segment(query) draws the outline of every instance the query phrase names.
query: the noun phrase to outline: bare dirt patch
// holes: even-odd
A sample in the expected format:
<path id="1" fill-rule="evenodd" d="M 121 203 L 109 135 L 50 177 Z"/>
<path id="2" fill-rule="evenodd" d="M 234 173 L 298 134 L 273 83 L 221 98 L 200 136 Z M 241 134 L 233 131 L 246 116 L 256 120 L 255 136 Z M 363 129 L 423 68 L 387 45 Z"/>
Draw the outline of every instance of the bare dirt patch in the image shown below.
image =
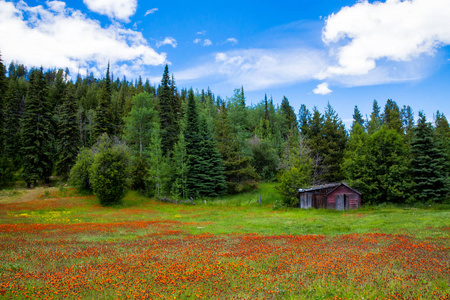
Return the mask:
<path id="1" fill-rule="evenodd" d="M 27 189 L 20 189 L 8 190 L 0 191 L 0 204 L 2 204 L 28 202 L 35 200 L 41 197 L 47 193 L 52 193 L 59 189 L 55 187 L 47 188 L 39 187 L 41 188 Z"/>

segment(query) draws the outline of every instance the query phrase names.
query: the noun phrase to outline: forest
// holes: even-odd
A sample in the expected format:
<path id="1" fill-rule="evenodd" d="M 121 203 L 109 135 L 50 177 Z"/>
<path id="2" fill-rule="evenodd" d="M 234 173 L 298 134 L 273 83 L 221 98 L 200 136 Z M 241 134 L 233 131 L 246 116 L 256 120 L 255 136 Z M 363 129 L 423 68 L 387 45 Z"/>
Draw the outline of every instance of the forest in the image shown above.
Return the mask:
<path id="1" fill-rule="evenodd" d="M 437 111 L 430 122 L 421 111 L 416 122 L 411 106 L 400 107 L 390 98 L 382 109 L 374 99 L 371 116 L 364 117 L 355 105 L 351 128 L 346 128 L 336 112 L 329 103 L 322 113 L 321 108 L 301 106 L 297 114 L 285 96 L 278 106 L 266 95 L 257 105 L 247 106 L 243 87 L 235 89 L 232 97 L 224 99 L 215 96 L 211 90 L 178 89 L 175 79 L 166 66 L 159 85 L 152 85 L 149 81 L 114 78 L 108 65 L 104 78 L 95 78 L 93 74 L 73 78 L 67 69 L 30 68 L 15 62 L 6 67 L 0 57 L 0 187 L 25 186 L 34 187 L 56 181 L 69 184 L 97 195 L 103 204 L 117 203 L 130 187 L 150 197 L 177 199 L 193 199 L 239 193 L 256 189 L 260 182 L 276 182 L 287 206 L 298 206 L 297 192 L 299 188 L 326 183 L 344 181 L 361 192 L 365 204 L 395 203 L 402 204 L 427 203 L 449 203 L 450 141 L 450 127 L 444 114 Z"/>

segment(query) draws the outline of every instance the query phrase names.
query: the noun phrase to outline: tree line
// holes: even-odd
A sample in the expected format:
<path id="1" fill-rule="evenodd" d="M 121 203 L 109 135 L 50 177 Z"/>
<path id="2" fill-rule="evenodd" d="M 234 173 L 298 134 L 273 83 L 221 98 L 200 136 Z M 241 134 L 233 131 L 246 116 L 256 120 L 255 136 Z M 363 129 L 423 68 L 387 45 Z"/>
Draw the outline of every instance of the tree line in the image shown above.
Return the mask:
<path id="1" fill-rule="evenodd" d="M 0 58 L 0 135 L 1 141 L 0 166 L 0 186 L 6 186 L 22 180 L 29 187 L 48 182 L 55 177 L 96 194 L 107 203 L 112 203 L 118 199 L 112 194 L 123 195 L 128 186 L 150 196 L 169 197 L 180 199 L 217 196 L 243 192 L 257 188 L 259 181 L 277 181 L 287 205 L 298 206 L 297 192 L 299 188 L 331 182 L 345 181 L 362 192 L 365 203 L 379 203 L 448 202 L 449 183 L 450 127 L 444 114 L 437 112 L 432 125 L 420 111 L 417 124 L 410 106 L 399 108 L 395 101 L 388 100 L 383 111 L 374 100 L 371 116 L 364 118 L 355 105 L 352 128 L 347 130 L 330 103 L 322 114 L 316 106 L 311 111 L 302 104 L 297 115 L 285 96 L 278 106 L 266 95 L 257 105 L 247 106 L 243 87 L 236 89 L 232 97 L 225 99 L 216 96 L 209 90 L 178 89 L 174 78 L 166 65 L 160 85 L 154 86 L 149 81 L 114 78 L 108 65 L 105 77 L 99 80 L 92 74 L 72 80 L 68 70 L 44 70 L 40 68 L 27 69 L 24 65 L 12 62 L 7 69 Z"/>

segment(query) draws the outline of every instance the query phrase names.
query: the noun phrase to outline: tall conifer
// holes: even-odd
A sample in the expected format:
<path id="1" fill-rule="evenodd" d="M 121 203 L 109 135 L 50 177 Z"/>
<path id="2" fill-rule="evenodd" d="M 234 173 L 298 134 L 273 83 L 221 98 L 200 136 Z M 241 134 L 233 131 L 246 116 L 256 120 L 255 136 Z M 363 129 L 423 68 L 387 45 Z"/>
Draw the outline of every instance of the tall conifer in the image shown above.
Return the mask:
<path id="1" fill-rule="evenodd" d="M 32 70 L 30 81 L 30 87 L 25 102 L 25 109 L 24 116 L 22 120 L 22 143 L 23 175 L 28 187 L 32 184 L 35 186 L 39 180 L 43 180 L 48 181 L 52 170 L 52 153 L 50 152 L 51 146 L 49 142 L 51 139 L 50 135 L 51 131 L 51 114 L 46 83 L 42 69 Z"/>
<path id="2" fill-rule="evenodd" d="M 419 118 L 417 126 L 414 131 L 414 135 L 411 146 L 412 158 L 412 172 L 414 184 L 414 189 L 417 200 L 421 202 L 443 202 L 449 191 L 446 167 L 447 162 L 444 155 L 438 145 L 431 124 L 426 122 L 426 118 L 423 112 L 419 112 Z"/>
<path id="3" fill-rule="evenodd" d="M 74 97 L 74 86 L 70 83 L 64 96 L 61 111 L 61 116 L 57 124 L 58 133 L 57 148 L 57 159 L 56 170 L 58 175 L 62 175 L 64 178 L 68 178 L 71 169 L 76 160 L 80 144 L 78 126 L 76 101 Z"/>
<path id="4" fill-rule="evenodd" d="M 108 64 L 105 81 L 104 85 L 101 90 L 96 113 L 94 121 L 93 136 L 93 141 L 96 141 L 103 133 L 107 133 L 109 135 L 114 135 L 114 127 L 112 115 L 111 100 L 111 89 L 110 70 L 110 66 L 108 62 Z"/>

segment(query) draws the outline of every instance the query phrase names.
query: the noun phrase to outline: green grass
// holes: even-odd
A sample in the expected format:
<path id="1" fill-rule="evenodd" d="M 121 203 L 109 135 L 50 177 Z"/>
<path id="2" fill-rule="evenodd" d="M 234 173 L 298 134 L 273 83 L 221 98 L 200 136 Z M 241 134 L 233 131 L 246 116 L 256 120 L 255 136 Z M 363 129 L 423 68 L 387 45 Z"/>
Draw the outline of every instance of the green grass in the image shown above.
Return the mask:
<path id="1" fill-rule="evenodd" d="M 450 209 L 445 206 L 408 207 L 391 205 L 369 206 L 356 210 L 344 211 L 289 208 L 281 207 L 282 199 L 273 183 L 263 183 L 257 191 L 213 199 L 197 199 L 194 204 L 174 204 L 155 201 L 130 191 L 121 206 L 101 207 L 95 196 L 84 195 L 71 188 L 34 190 L 27 193 L 2 191 L 0 205 L 0 269 L 0 297 L 19 299 L 39 299 L 49 296 L 88 299 L 92 298 L 123 299 L 127 297 L 196 299 L 202 298 L 332 299 L 336 297 L 351 299 L 383 299 L 398 292 L 402 295 L 427 299 L 445 299 L 450 277 Z"/>

